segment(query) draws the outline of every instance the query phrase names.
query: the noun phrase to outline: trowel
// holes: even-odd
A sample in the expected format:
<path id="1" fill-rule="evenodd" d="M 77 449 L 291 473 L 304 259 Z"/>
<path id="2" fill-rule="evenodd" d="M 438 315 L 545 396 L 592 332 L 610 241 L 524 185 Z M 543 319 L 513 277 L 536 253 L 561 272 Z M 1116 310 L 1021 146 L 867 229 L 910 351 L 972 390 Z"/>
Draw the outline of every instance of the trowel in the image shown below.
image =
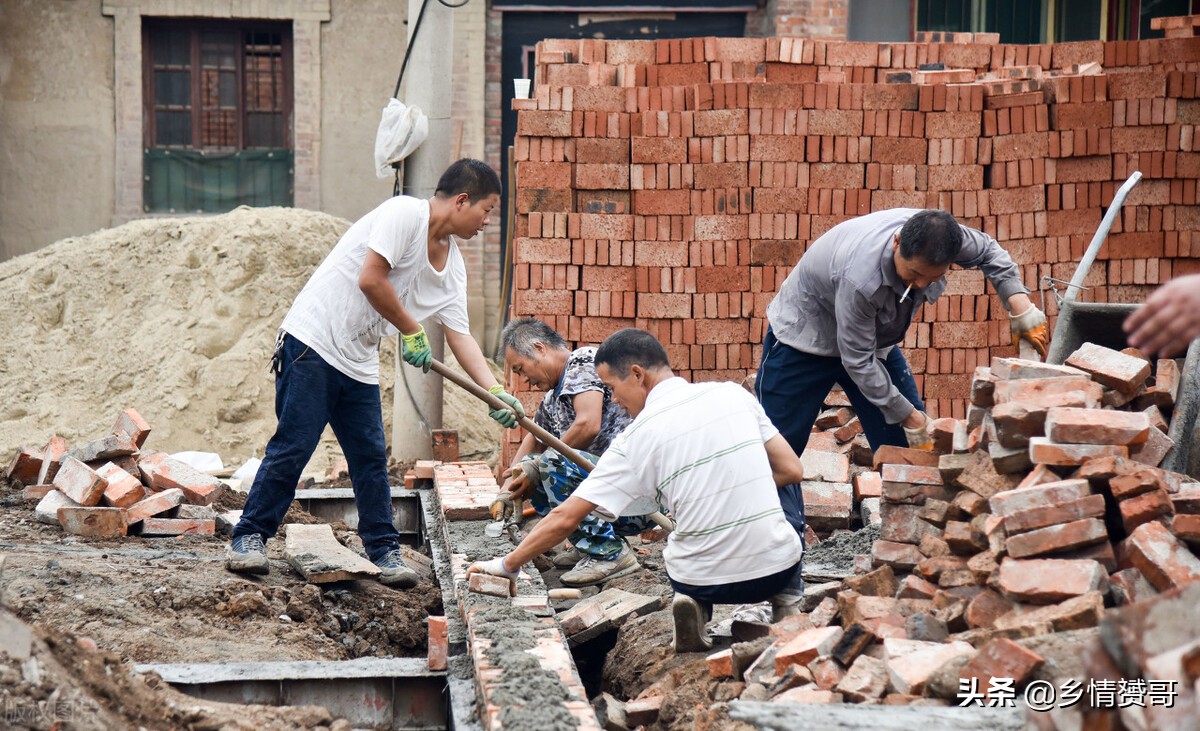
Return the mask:
<path id="1" fill-rule="evenodd" d="M 587 473 L 591 472 L 595 465 L 580 454 L 527 417 L 523 416 L 518 418 L 518 423 L 543 443 L 552 447 Z M 508 409 L 508 405 L 494 395 L 465 376 L 450 368 L 437 359 L 431 359 L 431 369 L 478 398 L 494 409 Z M 661 508 L 653 498 L 639 498 L 622 512 L 623 516 L 648 515 L 653 522 L 668 532 L 674 529 L 674 523 L 661 512 Z"/>

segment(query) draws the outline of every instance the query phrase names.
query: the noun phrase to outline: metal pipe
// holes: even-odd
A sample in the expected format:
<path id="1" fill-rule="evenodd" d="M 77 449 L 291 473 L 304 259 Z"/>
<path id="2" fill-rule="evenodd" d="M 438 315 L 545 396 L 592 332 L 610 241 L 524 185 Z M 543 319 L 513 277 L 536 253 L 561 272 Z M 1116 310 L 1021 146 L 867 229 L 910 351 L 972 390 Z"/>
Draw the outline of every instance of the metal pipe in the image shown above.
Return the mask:
<path id="1" fill-rule="evenodd" d="M 1143 176 L 1139 171 L 1134 171 L 1116 193 L 1102 221 L 1079 264 L 1064 297 L 1064 301 L 1074 301 L 1110 230 L 1128 194 Z"/>

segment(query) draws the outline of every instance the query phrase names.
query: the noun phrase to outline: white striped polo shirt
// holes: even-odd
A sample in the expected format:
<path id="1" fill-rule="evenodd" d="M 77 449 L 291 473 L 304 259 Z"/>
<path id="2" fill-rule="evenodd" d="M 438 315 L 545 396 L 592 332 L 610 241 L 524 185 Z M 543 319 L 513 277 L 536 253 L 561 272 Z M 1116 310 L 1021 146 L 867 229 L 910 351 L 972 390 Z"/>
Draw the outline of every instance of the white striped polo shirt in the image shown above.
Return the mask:
<path id="1" fill-rule="evenodd" d="M 718 585 L 764 577 L 796 565 L 803 553 L 801 540 L 783 514 L 764 443 L 779 433 L 756 400 L 740 386 L 730 383 L 691 384 L 676 376 L 657 384 L 648 395 L 643 411 L 614 441 L 573 495 L 598 505 L 596 512 L 610 520 L 621 514 L 636 498 L 654 497 L 678 523 L 663 554 L 669 575 L 677 581 L 695 585 Z"/>

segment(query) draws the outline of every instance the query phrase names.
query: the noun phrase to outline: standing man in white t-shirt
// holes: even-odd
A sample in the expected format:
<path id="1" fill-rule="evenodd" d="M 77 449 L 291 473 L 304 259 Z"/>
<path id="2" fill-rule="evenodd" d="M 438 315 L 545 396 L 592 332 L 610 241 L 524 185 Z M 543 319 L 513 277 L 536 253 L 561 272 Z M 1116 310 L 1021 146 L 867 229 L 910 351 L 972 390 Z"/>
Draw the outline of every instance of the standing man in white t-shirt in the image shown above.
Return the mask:
<path id="1" fill-rule="evenodd" d="M 673 375 L 663 346 L 648 332 L 624 328 L 605 340 L 594 355 L 599 377 L 634 420 L 614 441 L 573 495 L 549 513 L 509 555 L 473 564 L 468 570 L 515 579 L 522 564 L 563 540 L 591 512 L 612 521 L 636 501 L 651 499 L 669 511 L 676 523 L 663 556 L 675 596 L 672 606 L 676 652 L 699 651 L 712 646 L 702 631 L 714 604 L 771 601 L 776 619 L 796 612 L 802 592 L 801 565 L 804 544 L 783 511 L 778 491 L 798 486 L 804 474 L 798 457 L 749 393 L 732 382 L 691 384 Z"/>
<path id="2" fill-rule="evenodd" d="M 501 185 L 498 175 L 484 162 L 463 158 L 442 174 L 433 197 L 427 200 L 404 196 L 391 198 L 353 224 L 307 282 L 282 322 L 273 359 L 278 427 L 268 445 L 226 555 L 228 570 L 265 575 L 269 570 L 264 542 L 275 534 L 295 495 L 296 485 L 327 424 L 332 427 L 347 460 L 358 514 L 358 531 L 370 560 L 381 568 L 380 582 L 399 587 L 415 586 L 417 575 L 401 561 L 398 530 L 394 529 L 378 378 L 380 338 L 401 333 L 401 358 L 428 373 L 432 356 L 421 320 L 432 318 L 442 323 L 447 343 L 468 375 L 511 407 L 489 412 L 502 426 L 511 428 L 524 413 L 519 401 L 498 385 L 469 329 L 466 300 L 466 271 L 456 240 L 467 240 L 483 230 L 500 201 Z"/>

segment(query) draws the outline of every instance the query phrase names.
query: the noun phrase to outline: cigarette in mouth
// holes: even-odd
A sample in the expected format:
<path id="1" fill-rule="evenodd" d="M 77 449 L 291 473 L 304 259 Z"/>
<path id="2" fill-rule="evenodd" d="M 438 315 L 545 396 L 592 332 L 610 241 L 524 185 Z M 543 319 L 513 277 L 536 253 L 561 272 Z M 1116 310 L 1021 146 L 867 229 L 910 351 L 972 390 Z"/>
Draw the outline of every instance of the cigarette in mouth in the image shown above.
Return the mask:
<path id="1" fill-rule="evenodd" d="M 911 285 L 909 285 L 904 292 L 899 300 L 900 303 L 904 303 L 906 300 L 911 290 Z"/>

